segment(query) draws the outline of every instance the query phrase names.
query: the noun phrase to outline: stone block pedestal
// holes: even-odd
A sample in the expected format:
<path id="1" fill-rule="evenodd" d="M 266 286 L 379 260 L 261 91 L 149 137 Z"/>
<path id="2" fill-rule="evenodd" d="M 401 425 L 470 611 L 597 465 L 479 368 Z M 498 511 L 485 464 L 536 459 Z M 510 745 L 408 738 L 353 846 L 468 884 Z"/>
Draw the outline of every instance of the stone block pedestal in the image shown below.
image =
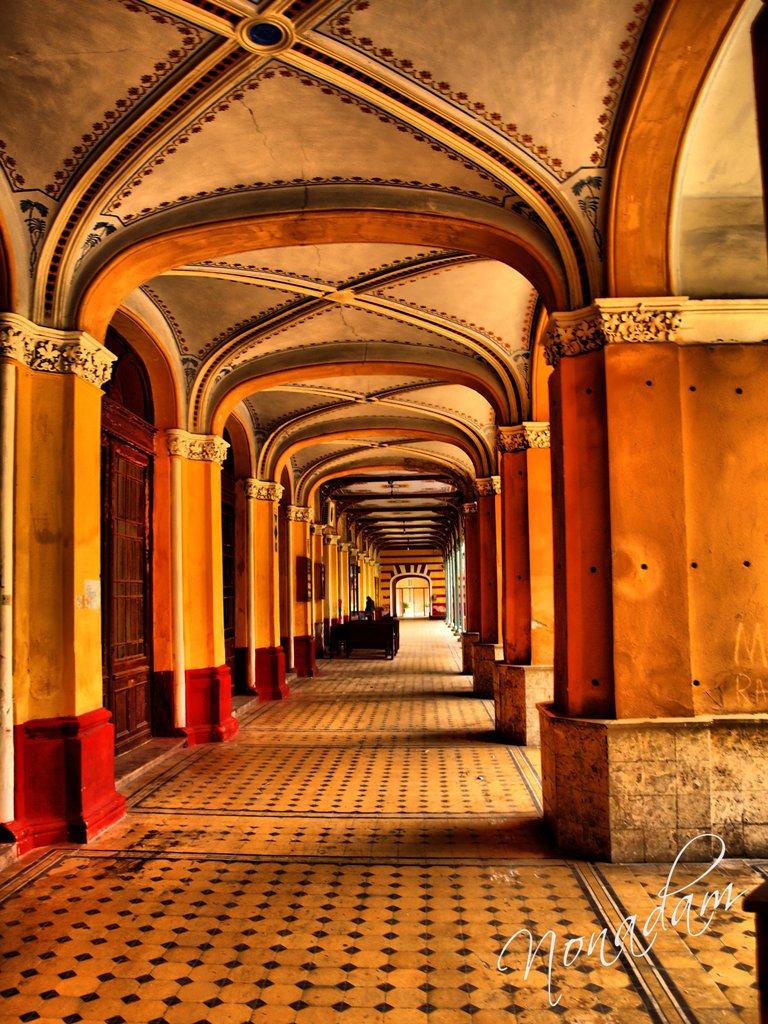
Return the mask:
<path id="1" fill-rule="evenodd" d="M 461 635 L 462 649 L 462 674 L 471 675 L 473 671 L 473 653 L 474 645 L 479 641 L 479 632 L 466 632 Z"/>
<path id="2" fill-rule="evenodd" d="M 553 701 L 554 671 L 552 665 L 514 665 L 496 662 L 494 676 L 494 696 L 496 731 L 499 738 L 510 743 L 536 747 L 540 747 L 540 732 L 538 704 Z"/>
<path id="3" fill-rule="evenodd" d="M 541 736 L 544 817 L 559 847 L 587 858 L 616 862 L 672 862 L 689 840 L 703 833 L 713 833 L 725 840 L 727 857 L 768 857 L 768 802 L 765 797 L 765 780 L 768 776 L 768 714 L 713 716 L 686 718 L 605 720 L 572 718 L 557 714 L 551 705 L 539 705 Z M 691 858 L 702 860 L 703 842 L 691 847 Z"/>
<path id="4" fill-rule="evenodd" d="M 475 696 L 494 699 L 494 680 L 497 660 L 503 658 L 503 649 L 501 645 L 485 643 L 475 643 L 472 658 L 473 692 Z"/>

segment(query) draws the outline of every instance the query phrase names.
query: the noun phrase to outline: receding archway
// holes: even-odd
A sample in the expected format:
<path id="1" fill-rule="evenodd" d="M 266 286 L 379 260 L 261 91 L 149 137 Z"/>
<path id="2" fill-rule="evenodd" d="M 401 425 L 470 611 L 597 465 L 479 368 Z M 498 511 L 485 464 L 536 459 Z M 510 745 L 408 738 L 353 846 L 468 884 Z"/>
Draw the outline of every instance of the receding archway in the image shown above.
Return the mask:
<path id="1" fill-rule="evenodd" d="M 634 74 L 634 87 L 626 98 L 623 120 L 616 135 L 616 167 L 613 177 L 607 227 L 607 269 L 608 295 L 622 297 L 671 295 L 672 289 L 670 235 L 677 174 L 687 127 L 713 60 L 742 5 L 742 0 L 710 0 L 703 18 L 700 0 L 680 0 L 656 8 L 648 25 L 649 40 L 643 51 L 643 64 Z"/>
<path id="2" fill-rule="evenodd" d="M 432 607 L 432 582 L 429 575 L 420 573 L 408 573 L 393 577 L 390 584 L 390 597 L 392 613 L 398 618 L 430 618 Z"/>
<path id="3" fill-rule="evenodd" d="M 566 308 L 583 300 L 577 281 L 567 282 L 559 259 L 544 255 L 532 239 L 492 222 L 472 219 L 465 213 L 365 208 L 336 208 L 270 213 L 171 229 L 153 237 L 139 239 L 117 253 L 103 266 L 83 291 L 77 308 L 71 314 L 77 326 L 98 338 L 102 335 L 114 311 L 135 288 L 171 268 L 236 252 L 290 245 L 313 245 L 325 243 L 372 242 L 425 245 L 468 252 L 509 264 L 530 280 L 549 309 Z"/>

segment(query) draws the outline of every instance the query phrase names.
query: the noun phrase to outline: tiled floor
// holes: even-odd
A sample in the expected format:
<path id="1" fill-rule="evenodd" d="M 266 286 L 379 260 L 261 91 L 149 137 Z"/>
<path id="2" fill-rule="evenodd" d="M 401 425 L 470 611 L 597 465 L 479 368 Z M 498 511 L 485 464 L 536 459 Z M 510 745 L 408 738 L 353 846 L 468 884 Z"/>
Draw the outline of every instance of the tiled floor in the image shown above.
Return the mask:
<path id="1" fill-rule="evenodd" d="M 239 736 L 228 744 L 173 751 L 149 774 L 127 779 L 128 817 L 90 846 L 40 851 L 0 873 L 0 1021 L 97 1022 L 328 1024 L 533 1024 L 538 1021 L 704 1024 L 757 1023 L 753 923 L 736 902 L 728 909 L 712 900 L 702 919 L 696 912 L 706 891 L 750 888 L 767 876 L 766 864 L 727 861 L 705 878 L 690 864 L 679 870 L 662 919 L 660 896 L 670 867 L 597 865 L 570 860 L 549 845 L 541 825 L 538 751 L 505 747 L 492 740 L 492 707 L 472 697 L 467 679 L 456 674 L 458 643 L 441 623 L 403 623 L 399 657 L 322 662 L 322 677 L 298 684 L 289 701 L 243 709 Z M 636 914 L 633 952 L 618 956 L 611 940 L 617 928 L 632 942 L 631 917 Z M 525 977 L 528 948 L 544 940 Z"/>

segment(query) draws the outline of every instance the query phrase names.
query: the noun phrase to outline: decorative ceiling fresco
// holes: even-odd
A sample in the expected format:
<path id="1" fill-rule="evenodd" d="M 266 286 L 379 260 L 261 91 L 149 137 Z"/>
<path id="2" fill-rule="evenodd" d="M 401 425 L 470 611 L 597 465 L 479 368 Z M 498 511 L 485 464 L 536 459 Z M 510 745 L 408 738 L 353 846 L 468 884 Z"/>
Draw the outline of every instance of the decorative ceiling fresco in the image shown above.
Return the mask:
<path id="1" fill-rule="evenodd" d="M 77 0 L 15 0 L 4 13 L 0 42 L 0 204 L 3 233 L 14 263 L 14 310 L 43 326 L 86 330 L 102 342 L 110 324 L 171 382 L 160 427 L 222 433 L 237 422 L 248 441 L 251 476 L 290 479 L 292 502 L 332 499 L 380 544 L 390 543 L 405 519 L 414 535 L 441 544 L 462 500 L 471 500 L 473 479 L 496 474 L 495 427 L 546 418 L 546 367 L 538 343 L 548 310 L 583 307 L 605 289 L 604 243 L 617 138 L 629 90 L 668 0 L 485 1 L 471 12 L 461 0 Z M 764 234 L 753 103 L 744 66 L 749 24 L 759 0 L 748 0 L 725 42 L 690 133 L 675 222 L 678 284 L 692 295 L 768 294 L 766 275 L 754 269 Z"/>

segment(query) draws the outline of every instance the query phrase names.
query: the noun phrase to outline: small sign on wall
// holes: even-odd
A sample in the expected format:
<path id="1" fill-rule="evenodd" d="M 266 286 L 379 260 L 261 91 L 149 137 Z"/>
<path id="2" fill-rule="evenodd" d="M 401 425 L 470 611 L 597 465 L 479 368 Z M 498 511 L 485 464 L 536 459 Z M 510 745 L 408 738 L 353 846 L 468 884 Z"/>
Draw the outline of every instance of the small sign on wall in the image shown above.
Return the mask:
<path id="1" fill-rule="evenodd" d="M 98 580 L 85 580 L 83 593 L 76 595 L 75 605 L 77 609 L 101 610 L 101 582 Z"/>

